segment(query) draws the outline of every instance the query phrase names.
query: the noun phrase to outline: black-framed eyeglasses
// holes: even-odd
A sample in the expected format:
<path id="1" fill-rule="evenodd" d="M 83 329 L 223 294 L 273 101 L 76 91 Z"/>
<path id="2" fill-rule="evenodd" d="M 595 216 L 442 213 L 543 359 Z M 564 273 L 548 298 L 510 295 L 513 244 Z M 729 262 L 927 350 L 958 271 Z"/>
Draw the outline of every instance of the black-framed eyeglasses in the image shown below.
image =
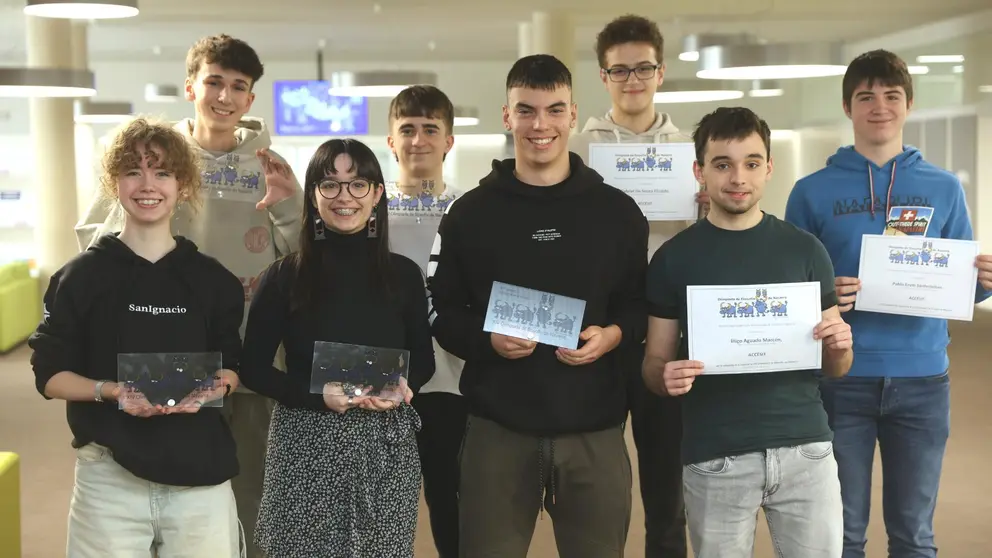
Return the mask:
<path id="1" fill-rule="evenodd" d="M 357 179 L 346 182 L 325 179 L 317 184 L 316 189 L 319 194 L 324 198 L 330 200 L 334 199 L 339 196 L 343 189 L 347 188 L 349 193 L 353 198 L 358 199 L 366 197 L 372 190 L 374 186 L 370 181 L 363 179 Z"/>
<path id="2" fill-rule="evenodd" d="M 629 80 L 631 73 L 639 80 L 646 80 L 655 76 L 661 65 L 642 65 L 632 69 L 623 67 L 612 68 L 603 70 L 609 75 L 611 81 L 616 82 L 625 82 Z"/>

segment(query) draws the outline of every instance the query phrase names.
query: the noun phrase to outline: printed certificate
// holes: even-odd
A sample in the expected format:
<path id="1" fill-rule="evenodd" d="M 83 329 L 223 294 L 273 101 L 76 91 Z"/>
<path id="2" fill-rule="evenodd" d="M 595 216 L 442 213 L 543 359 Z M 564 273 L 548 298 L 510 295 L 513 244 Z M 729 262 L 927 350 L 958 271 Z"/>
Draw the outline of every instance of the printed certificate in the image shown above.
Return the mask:
<path id="1" fill-rule="evenodd" d="M 816 282 L 758 285 L 724 286 L 687 286 L 689 359 L 703 362 L 705 374 L 761 373 L 794 370 L 813 370 L 821 368 L 822 342 L 813 338 L 814 327 L 822 321 L 820 283 Z"/>
<path id="2" fill-rule="evenodd" d="M 912 316 L 968 321 L 973 319 L 978 271 L 974 263 L 979 253 L 979 244 L 973 241 L 896 235 L 864 235 L 862 239 L 859 272 L 861 288 L 856 297 L 855 310 Z"/>
<path id="3" fill-rule="evenodd" d="M 695 199 L 699 186 L 693 173 L 693 162 L 695 158 L 694 143 L 670 143 L 660 144 L 638 143 L 594 143 L 589 146 L 588 162 L 590 167 L 604 177 L 606 183 L 625 192 L 635 200 L 648 221 L 696 220 L 698 215 L 698 204 Z"/>

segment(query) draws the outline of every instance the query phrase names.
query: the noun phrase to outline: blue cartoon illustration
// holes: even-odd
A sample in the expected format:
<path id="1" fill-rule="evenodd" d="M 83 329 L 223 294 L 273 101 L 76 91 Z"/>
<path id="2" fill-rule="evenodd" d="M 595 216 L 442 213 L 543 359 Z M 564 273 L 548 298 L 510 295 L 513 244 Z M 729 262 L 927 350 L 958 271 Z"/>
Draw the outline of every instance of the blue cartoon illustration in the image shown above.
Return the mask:
<path id="1" fill-rule="evenodd" d="M 787 301 L 784 297 L 769 299 L 767 288 L 756 289 L 754 298 L 739 299 L 733 302 L 729 301 L 721 302 L 719 313 L 724 318 L 734 318 L 739 317 L 746 318 L 758 316 L 765 318 L 769 313 L 773 316 L 787 316 Z"/>
<path id="2" fill-rule="evenodd" d="M 630 171 L 647 172 L 652 171 L 659 172 L 670 172 L 672 169 L 672 155 L 668 154 L 657 154 L 657 147 L 647 147 L 644 155 L 639 153 L 618 155 L 616 158 L 616 170 L 623 172 Z"/>
<path id="3" fill-rule="evenodd" d="M 889 263 L 922 266 L 947 267 L 950 254 L 948 250 L 938 250 L 934 249 L 932 241 L 924 240 L 919 249 L 898 247 L 889 249 Z"/>

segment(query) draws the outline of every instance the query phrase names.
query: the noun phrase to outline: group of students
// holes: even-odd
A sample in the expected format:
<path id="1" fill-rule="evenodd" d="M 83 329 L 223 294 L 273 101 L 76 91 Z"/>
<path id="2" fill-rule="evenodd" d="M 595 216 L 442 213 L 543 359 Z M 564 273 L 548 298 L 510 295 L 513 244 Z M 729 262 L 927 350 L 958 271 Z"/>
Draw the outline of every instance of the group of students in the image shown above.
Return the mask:
<path id="1" fill-rule="evenodd" d="M 652 21 L 628 14 L 609 23 L 596 38 L 596 53 L 613 109 L 578 130 L 570 70 L 550 54 L 516 60 L 507 76 L 503 124 L 513 137 L 514 158 L 493 161 L 491 173 L 465 193 L 445 183 L 441 166 L 453 142 L 453 103 L 435 86 L 411 86 L 391 101 L 388 144 L 399 165 L 399 181 L 388 186 L 373 151 L 355 139 L 331 139 L 316 149 L 300 186 L 286 162 L 273 151 L 263 121 L 246 117 L 264 68 L 249 45 L 223 34 L 202 39 L 188 53 L 186 91 L 196 116 L 171 126 L 136 118 L 118 131 L 104 152 L 101 194 L 77 230 L 83 251 L 53 275 L 44 297 L 44 318 L 30 341 L 37 388 L 46 398 L 64 399 L 77 457 L 66 556 L 337 558 L 411 558 L 422 484 L 440 558 L 526 557 L 539 513 L 551 516 L 560 555 L 570 558 L 622 557 L 629 529 L 632 479 L 624 432 L 630 419 L 637 451 L 649 558 L 687 556 L 686 526 L 697 558 L 751 556 L 757 511 L 764 509 L 779 557 L 864 557 L 874 447 L 880 441 L 883 462 L 885 518 L 891 557 L 936 556 L 931 523 L 950 420 L 946 321 L 858 312 L 855 305 L 860 234 L 883 232 L 899 210 L 924 205 L 934 211 L 926 236 L 971 239 L 972 233 L 961 184 L 902 143 L 902 125 L 912 104 L 912 82 L 904 61 L 882 50 L 855 58 L 844 77 L 842 107 L 855 126 L 855 145 L 838 149 L 826 168 L 796 183 L 783 221 L 759 209 L 772 167 L 769 127 L 748 108 L 720 108 L 703 118 L 690 137 L 652 104 L 664 76 L 663 37 Z M 705 375 L 705 364 L 687 360 L 685 286 L 810 282 L 821 283 L 823 320 L 811 334 L 823 340 L 823 369 L 751 375 Z M 589 142 L 695 142 L 699 221 L 649 223 L 635 202 L 586 165 Z M 494 280 L 585 300 L 579 348 L 560 348 L 483 331 Z M 322 341 L 408 350 L 410 376 L 394 393 L 371 396 L 310 392 L 314 345 Z M 173 406 L 153 405 L 116 383 L 118 353 L 219 352 L 223 362 L 213 389 Z M 992 258 L 980 256 L 976 303 L 992 293 Z"/>

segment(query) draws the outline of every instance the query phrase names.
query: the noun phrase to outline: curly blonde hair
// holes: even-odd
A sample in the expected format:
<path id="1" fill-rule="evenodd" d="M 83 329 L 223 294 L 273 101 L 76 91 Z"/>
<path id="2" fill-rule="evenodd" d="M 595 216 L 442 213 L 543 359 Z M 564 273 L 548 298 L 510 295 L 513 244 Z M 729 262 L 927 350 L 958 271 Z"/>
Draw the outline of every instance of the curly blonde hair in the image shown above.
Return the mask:
<path id="1" fill-rule="evenodd" d="M 104 154 L 102 162 L 103 171 L 100 181 L 104 195 L 109 199 L 116 200 L 119 194 L 118 180 L 123 173 L 140 167 L 143 156 L 139 148 L 158 147 L 162 152 L 162 159 L 155 162 L 161 169 L 174 173 L 178 184 L 178 202 L 187 203 L 196 211 L 202 202 L 200 194 L 202 183 L 199 155 L 180 133 L 164 122 L 153 121 L 144 117 L 138 117 L 123 125 L 117 132 Z"/>

